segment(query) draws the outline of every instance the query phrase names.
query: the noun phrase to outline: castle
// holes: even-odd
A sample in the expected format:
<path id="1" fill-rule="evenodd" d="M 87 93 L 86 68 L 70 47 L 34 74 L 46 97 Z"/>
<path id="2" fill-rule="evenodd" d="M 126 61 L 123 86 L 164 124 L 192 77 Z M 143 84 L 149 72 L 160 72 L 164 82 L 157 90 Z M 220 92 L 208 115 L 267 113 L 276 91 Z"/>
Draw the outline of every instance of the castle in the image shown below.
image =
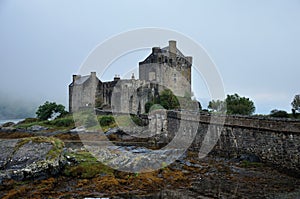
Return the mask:
<path id="1" fill-rule="evenodd" d="M 143 61 L 139 63 L 139 79 L 135 79 L 134 74 L 133 74 L 131 79 L 122 79 L 118 76 L 114 77 L 113 81 L 103 82 L 96 77 L 96 72 L 91 72 L 91 74 L 86 76 L 73 75 L 73 80 L 69 87 L 69 111 L 74 112 L 89 107 L 96 107 L 102 109 L 111 110 L 117 112 L 132 113 L 136 114 L 145 112 L 145 104 L 154 97 L 159 95 L 160 92 L 166 88 L 171 89 L 176 96 L 182 96 L 190 95 L 191 91 L 191 75 L 192 57 L 183 55 L 176 47 L 176 41 L 170 40 L 168 46 L 163 48 L 153 47 L 150 55 Z"/>

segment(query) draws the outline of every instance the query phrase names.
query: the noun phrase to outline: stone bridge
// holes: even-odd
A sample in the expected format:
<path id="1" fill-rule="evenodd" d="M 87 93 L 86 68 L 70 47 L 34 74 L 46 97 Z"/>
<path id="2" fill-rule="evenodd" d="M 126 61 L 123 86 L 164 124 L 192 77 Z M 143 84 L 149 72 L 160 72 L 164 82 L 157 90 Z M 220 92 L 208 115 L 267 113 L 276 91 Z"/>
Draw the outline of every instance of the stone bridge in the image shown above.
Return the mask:
<path id="1" fill-rule="evenodd" d="M 227 116 L 225 115 L 213 116 L 206 114 L 185 113 L 173 111 L 156 111 L 147 116 L 142 116 L 144 119 L 149 118 L 149 129 L 159 134 L 160 132 L 167 135 L 167 142 L 171 142 L 177 134 L 181 134 L 182 141 L 187 143 L 186 140 L 192 139 L 193 141 L 188 150 L 206 152 L 228 158 L 236 158 L 246 154 L 258 156 L 262 162 L 266 163 L 286 172 L 292 172 L 300 177 L 300 120 L 284 119 L 248 116 Z M 196 132 L 194 135 L 192 131 Z"/>
<path id="2" fill-rule="evenodd" d="M 280 170 L 300 176 L 300 120 L 271 118 L 250 116 L 222 115 L 216 115 L 202 114 L 190 112 L 183 112 L 159 110 L 155 110 L 148 115 L 139 115 L 148 125 L 151 135 L 160 135 L 159 138 L 163 138 L 164 145 L 172 143 L 176 147 L 184 147 L 189 146 L 189 150 L 199 152 L 200 156 L 208 154 L 229 158 L 237 158 L 243 155 L 255 155 L 263 162 L 271 165 Z"/>

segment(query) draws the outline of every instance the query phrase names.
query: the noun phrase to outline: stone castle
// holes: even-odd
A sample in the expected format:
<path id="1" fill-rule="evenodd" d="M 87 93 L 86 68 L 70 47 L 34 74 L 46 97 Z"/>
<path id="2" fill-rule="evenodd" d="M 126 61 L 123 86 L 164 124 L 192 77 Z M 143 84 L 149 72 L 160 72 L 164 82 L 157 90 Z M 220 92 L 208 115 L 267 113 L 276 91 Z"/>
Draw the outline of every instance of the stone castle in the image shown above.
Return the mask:
<path id="1" fill-rule="evenodd" d="M 158 96 L 161 91 L 167 88 L 171 90 L 177 96 L 190 96 L 191 92 L 191 75 L 192 57 L 183 55 L 176 47 L 176 41 L 170 40 L 168 46 L 163 48 L 153 47 L 150 55 L 143 61 L 139 63 L 139 79 L 135 79 L 134 74 L 132 75 L 131 79 L 121 79 L 120 76 L 115 76 L 112 81 L 103 82 L 96 77 L 96 72 L 91 72 L 91 74 L 86 76 L 73 75 L 73 80 L 69 87 L 69 111 L 74 112 L 89 107 L 95 107 L 106 110 L 111 110 L 116 112 L 120 112 L 137 114 L 145 112 L 145 104 L 154 97 Z"/>

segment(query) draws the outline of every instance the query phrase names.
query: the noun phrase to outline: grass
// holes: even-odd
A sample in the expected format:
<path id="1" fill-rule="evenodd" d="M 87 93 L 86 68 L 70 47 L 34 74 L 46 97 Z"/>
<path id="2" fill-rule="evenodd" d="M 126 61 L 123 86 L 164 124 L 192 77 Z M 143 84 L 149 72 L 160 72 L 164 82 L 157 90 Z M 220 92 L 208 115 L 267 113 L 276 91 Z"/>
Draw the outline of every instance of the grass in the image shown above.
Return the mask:
<path id="1" fill-rule="evenodd" d="M 118 127 L 116 126 L 125 127 L 133 127 L 138 125 L 142 125 L 142 120 L 134 116 L 126 115 L 114 115 L 116 116 L 108 115 L 104 115 L 106 116 L 101 115 L 96 117 L 99 122 L 96 125 L 86 128 L 91 131 L 95 131 L 99 130 L 99 125 L 103 131 L 104 132 L 108 131 L 111 128 Z"/>
<path id="2" fill-rule="evenodd" d="M 75 126 L 72 115 L 68 115 L 62 118 L 57 118 L 53 120 L 49 121 L 50 120 L 40 120 L 36 118 L 28 118 L 24 120 L 15 126 L 17 128 L 26 129 L 32 126 L 37 125 L 41 126 L 46 127 L 52 130 L 69 130 L 75 127 Z"/>

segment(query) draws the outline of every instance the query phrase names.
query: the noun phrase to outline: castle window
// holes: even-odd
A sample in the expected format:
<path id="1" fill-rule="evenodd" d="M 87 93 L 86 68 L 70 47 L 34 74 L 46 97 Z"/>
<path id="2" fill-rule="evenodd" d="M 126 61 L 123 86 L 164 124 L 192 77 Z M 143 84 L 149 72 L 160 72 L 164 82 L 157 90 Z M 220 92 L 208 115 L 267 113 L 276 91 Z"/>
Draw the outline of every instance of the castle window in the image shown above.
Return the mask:
<path id="1" fill-rule="evenodd" d="M 176 74 L 172 75 L 174 76 L 174 83 L 176 83 L 177 77 L 176 79 Z"/>
<path id="2" fill-rule="evenodd" d="M 150 81 L 154 81 L 156 79 L 155 75 L 156 76 L 155 72 L 150 72 L 149 75 L 149 79 Z"/>

